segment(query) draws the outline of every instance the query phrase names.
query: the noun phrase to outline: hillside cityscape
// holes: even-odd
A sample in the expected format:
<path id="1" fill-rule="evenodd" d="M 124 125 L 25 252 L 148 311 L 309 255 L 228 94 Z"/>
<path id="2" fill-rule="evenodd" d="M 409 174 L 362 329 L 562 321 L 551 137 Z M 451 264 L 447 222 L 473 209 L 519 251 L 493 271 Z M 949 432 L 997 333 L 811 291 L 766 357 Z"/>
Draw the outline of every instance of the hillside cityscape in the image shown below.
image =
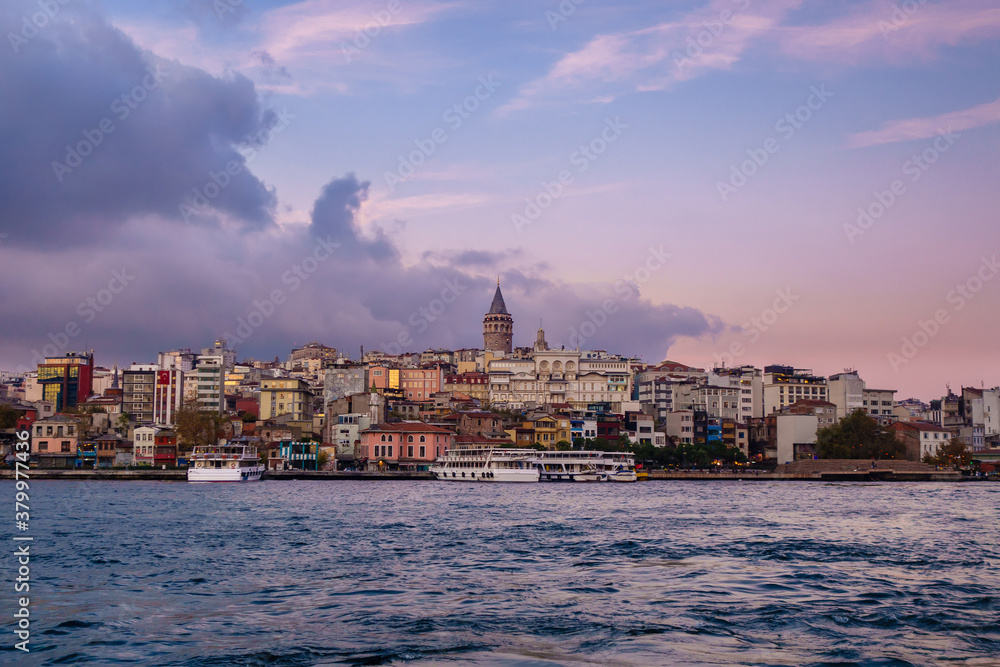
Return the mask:
<path id="1" fill-rule="evenodd" d="M 989 472 L 1000 455 L 1000 388 L 961 387 L 929 402 L 897 397 L 898 390 L 868 387 L 859 371 L 851 369 L 825 377 L 787 365 L 696 368 L 670 359 L 654 364 L 602 350 L 550 348 L 540 326 L 531 347 L 514 347 L 514 316 L 507 308 L 499 282 L 483 321 L 483 348 L 392 353 L 361 348 L 356 356 L 315 341 L 292 349 L 285 361 L 239 360 L 225 337 L 200 350 L 174 349 L 124 368 L 99 366 L 93 351 L 60 353 L 38 359 L 36 371 L 2 373 L 0 411 L 5 459 L 12 461 L 15 432 L 31 432 L 31 462 L 40 468 L 182 467 L 193 446 L 230 442 L 254 445 L 271 470 L 301 469 L 425 471 L 452 447 L 531 447 L 539 449 L 631 449 L 648 465 L 690 466 L 783 464 L 813 458 L 894 458 L 942 464 L 975 464 Z"/>

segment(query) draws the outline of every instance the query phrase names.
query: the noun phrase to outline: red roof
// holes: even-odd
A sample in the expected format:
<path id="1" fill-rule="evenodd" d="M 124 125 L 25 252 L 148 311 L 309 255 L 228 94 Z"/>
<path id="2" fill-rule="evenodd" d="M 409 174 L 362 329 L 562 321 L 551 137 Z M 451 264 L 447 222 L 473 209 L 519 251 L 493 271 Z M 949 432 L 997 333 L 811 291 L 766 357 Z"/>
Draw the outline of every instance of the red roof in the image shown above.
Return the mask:
<path id="1" fill-rule="evenodd" d="M 454 434 L 450 430 L 420 422 L 401 422 L 397 423 L 390 423 L 374 424 L 365 432 L 378 432 L 411 433 L 429 433 Z"/>

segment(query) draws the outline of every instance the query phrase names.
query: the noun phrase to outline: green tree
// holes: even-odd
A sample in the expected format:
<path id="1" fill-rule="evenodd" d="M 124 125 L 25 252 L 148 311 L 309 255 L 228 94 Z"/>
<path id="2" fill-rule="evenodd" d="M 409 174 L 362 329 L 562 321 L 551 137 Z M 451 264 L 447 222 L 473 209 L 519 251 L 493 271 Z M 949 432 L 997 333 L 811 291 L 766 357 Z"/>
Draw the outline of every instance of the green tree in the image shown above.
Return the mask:
<path id="1" fill-rule="evenodd" d="M 132 416 L 129 412 L 122 412 L 115 422 L 115 427 L 121 434 L 126 434 L 131 424 Z"/>
<path id="2" fill-rule="evenodd" d="M 950 466 L 956 468 L 969 465 L 971 463 L 972 455 L 963 438 L 959 437 L 951 439 L 946 445 L 939 447 L 937 456 L 925 455 L 923 461 L 931 465 Z"/>
<path id="3" fill-rule="evenodd" d="M 227 420 L 215 410 L 207 411 L 199 410 L 197 401 L 186 401 L 181 408 L 175 415 L 175 429 L 177 433 L 179 450 L 186 451 L 198 445 L 211 445 L 216 443 L 221 436 L 222 430 Z"/>
<path id="4" fill-rule="evenodd" d="M 857 459 L 862 458 L 887 459 L 902 458 L 905 454 L 905 446 L 891 433 L 882 430 L 879 424 L 862 410 L 857 410 L 837 424 L 821 429 L 817 433 L 816 451 L 821 459 Z"/>
<path id="5" fill-rule="evenodd" d="M 0 403 L 0 430 L 5 429 L 10 429 L 15 427 L 17 422 L 21 415 L 21 412 L 8 403 Z"/>
<path id="6" fill-rule="evenodd" d="M 559 440 L 555 446 L 556 450 L 561 451 L 568 451 L 572 449 L 571 443 L 565 440 Z"/>

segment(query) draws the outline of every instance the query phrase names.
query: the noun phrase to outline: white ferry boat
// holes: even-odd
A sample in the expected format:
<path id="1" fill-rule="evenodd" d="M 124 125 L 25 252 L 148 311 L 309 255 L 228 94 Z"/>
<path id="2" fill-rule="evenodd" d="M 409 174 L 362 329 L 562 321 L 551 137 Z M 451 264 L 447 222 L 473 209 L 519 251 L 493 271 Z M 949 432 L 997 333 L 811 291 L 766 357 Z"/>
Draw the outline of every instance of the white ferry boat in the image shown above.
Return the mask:
<path id="1" fill-rule="evenodd" d="M 260 481 L 266 467 L 260 463 L 255 447 L 241 444 L 218 444 L 220 445 L 196 446 L 190 456 L 187 477 L 189 482 L 233 482 Z"/>
<path id="2" fill-rule="evenodd" d="M 634 482 L 638 481 L 634 460 L 634 454 L 630 452 L 601 452 L 603 468 L 601 476 L 602 481 L 619 482 Z"/>
<path id="3" fill-rule="evenodd" d="M 601 481 L 605 468 L 602 456 L 605 452 L 593 451 L 538 451 L 534 459 L 534 463 L 540 474 L 540 481 L 549 482 L 594 482 Z"/>
<path id="4" fill-rule="evenodd" d="M 439 457 L 430 470 L 438 480 L 474 482 L 539 482 L 539 472 L 533 461 L 537 451 L 532 449 L 518 449 L 483 446 L 482 447 L 452 448 L 443 457 Z"/>
<path id="5" fill-rule="evenodd" d="M 634 454 L 629 452 L 579 451 L 567 450 L 569 451 L 542 451 L 537 453 L 534 462 L 539 471 L 541 481 L 562 481 L 581 482 L 604 481 L 629 482 L 638 481 L 634 464 Z"/>

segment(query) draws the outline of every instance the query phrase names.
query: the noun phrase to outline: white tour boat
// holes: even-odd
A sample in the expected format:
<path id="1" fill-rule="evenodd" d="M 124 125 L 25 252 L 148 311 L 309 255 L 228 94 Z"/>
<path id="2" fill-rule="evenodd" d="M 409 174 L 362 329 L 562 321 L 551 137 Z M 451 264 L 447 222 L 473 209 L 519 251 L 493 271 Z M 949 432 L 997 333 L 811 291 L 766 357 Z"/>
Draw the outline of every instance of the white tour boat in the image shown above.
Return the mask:
<path id="1" fill-rule="evenodd" d="M 438 480 L 474 482 L 539 482 L 539 472 L 533 461 L 537 451 L 530 449 L 517 449 L 486 446 L 463 448 L 452 448 L 436 461 L 430 470 Z"/>
<path id="2" fill-rule="evenodd" d="M 602 452 L 602 471 L 601 475 L 602 481 L 621 482 L 636 482 L 638 478 L 635 467 L 634 458 L 634 454 L 630 452 Z"/>
<path id="3" fill-rule="evenodd" d="M 540 451 L 535 454 L 534 462 L 540 473 L 540 481 L 596 482 L 601 480 L 605 470 L 603 458 L 604 452 L 594 451 L 570 451 Z"/>
<path id="4" fill-rule="evenodd" d="M 190 456 L 187 477 L 189 482 L 229 482 L 260 481 L 266 467 L 260 463 L 255 447 L 241 444 L 220 444 L 218 445 L 196 446 Z"/>

